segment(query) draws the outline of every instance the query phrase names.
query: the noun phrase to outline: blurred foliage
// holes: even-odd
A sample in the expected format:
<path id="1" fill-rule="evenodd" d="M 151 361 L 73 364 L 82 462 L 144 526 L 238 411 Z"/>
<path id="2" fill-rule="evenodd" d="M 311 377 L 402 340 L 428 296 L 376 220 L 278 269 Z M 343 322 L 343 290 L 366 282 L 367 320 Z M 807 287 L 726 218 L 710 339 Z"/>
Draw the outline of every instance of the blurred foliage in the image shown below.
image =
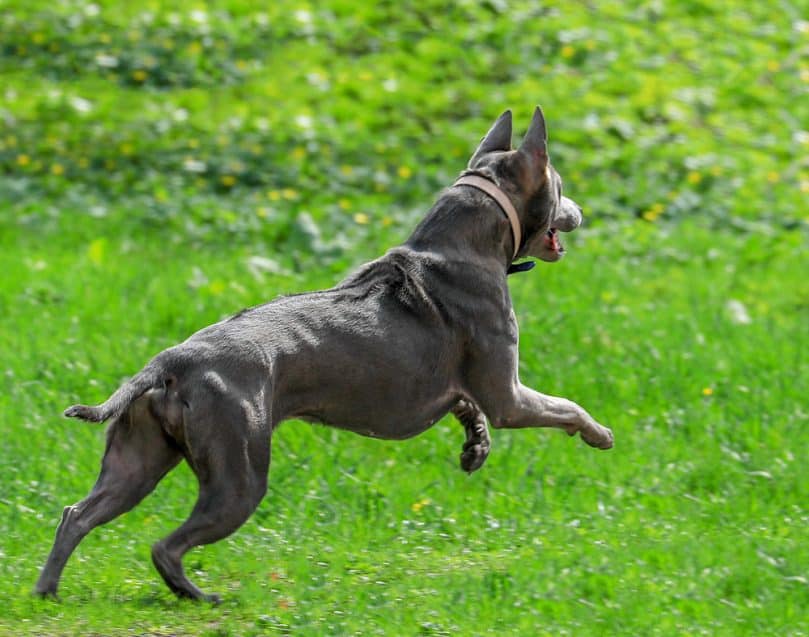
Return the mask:
<path id="1" fill-rule="evenodd" d="M 341 0 L 313 3 L 283 1 L 260 7 L 238 0 L 186 5 L 154 2 L 50 2 L 7 0 L 0 18 L 0 126 L 0 202 L 5 222 L 57 229 L 62 215 L 119 216 L 118 222 L 174 229 L 176 237 L 262 236 L 270 242 L 284 241 L 302 225 L 329 227 L 324 250 L 396 223 L 408 224 L 462 167 L 477 140 L 500 111 L 513 106 L 519 131 L 538 102 L 549 117 L 552 152 L 570 191 L 590 212 L 590 220 L 640 218 L 650 222 L 692 214 L 745 228 L 805 225 L 809 142 L 809 25 L 805 3 L 711 2 L 457 2 L 352 3 Z"/>

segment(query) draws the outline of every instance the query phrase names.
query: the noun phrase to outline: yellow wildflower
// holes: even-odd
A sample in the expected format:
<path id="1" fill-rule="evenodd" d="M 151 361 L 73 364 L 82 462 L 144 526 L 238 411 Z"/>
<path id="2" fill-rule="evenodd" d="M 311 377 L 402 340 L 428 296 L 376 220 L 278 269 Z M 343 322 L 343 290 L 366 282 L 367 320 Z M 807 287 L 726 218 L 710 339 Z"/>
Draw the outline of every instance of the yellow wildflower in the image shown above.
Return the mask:
<path id="1" fill-rule="evenodd" d="M 562 57 L 566 58 L 570 58 L 575 54 L 575 50 L 573 46 L 569 45 L 564 45 L 566 46 L 562 47 L 561 52 Z"/>
<path id="2" fill-rule="evenodd" d="M 432 503 L 429 498 L 423 498 L 418 501 L 414 502 L 411 506 L 411 508 L 414 512 L 418 512 L 426 506 Z"/>
<path id="3" fill-rule="evenodd" d="M 147 77 L 147 72 L 142 69 L 136 69 L 132 74 L 132 78 L 137 82 L 141 82 L 141 83 L 145 81 Z"/>
<path id="4" fill-rule="evenodd" d="M 51 173 L 56 176 L 61 176 L 64 172 L 64 168 L 60 163 L 56 163 L 51 166 Z"/>
<path id="5" fill-rule="evenodd" d="M 30 164 L 30 157 L 26 154 L 22 154 L 18 156 L 16 161 L 19 166 L 24 167 Z"/>
<path id="6" fill-rule="evenodd" d="M 661 214 L 665 209 L 663 204 L 658 202 L 654 204 L 647 210 L 641 216 L 646 220 L 652 222 L 656 220 Z"/>
<path id="7" fill-rule="evenodd" d="M 363 213 L 357 213 L 352 217 L 356 223 L 361 225 L 365 225 L 369 223 L 369 218 L 367 214 Z"/>
<path id="8" fill-rule="evenodd" d="M 696 185 L 700 183 L 703 178 L 701 174 L 697 171 L 690 171 L 687 176 L 687 182 L 692 185 Z"/>
<path id="9" fill-rule="evenodd" d="M 234 186 L 236 182 L 236 178 L 232 175 L 227 174 L 222 176 L 220 180 L 221 184 L 226 187 L 230 187 Z"/>
<path id="10" fill-rule="evenodd" d="M 400 166 L 397 172 L 398 172 L 399 177 L 403 179 L 408 179 L 412 174 L 412 170 L 407 166 Z"/>
<path id="11" fill-rule="evenodd" d="M 89 245 L 87 251 L 88 258 L 96 265 L 100 265 L 104 259 L 106 244 L 106 239 L 100 238 L 92 241 Z"/>
<path id="12" fill-rule="evenodd" d="M 707 397 L 713 395 L 714 391 L 711 387 L 706 387 L 702 389 L 702 394 Z"/>
<path id="13" fill-rule="evenodd" d="M 214 280 L 207 286 L 207 290 L 213 295 L 219 296 L 225 291 L 226 287 L 225 283 L 220 280 Z"/>

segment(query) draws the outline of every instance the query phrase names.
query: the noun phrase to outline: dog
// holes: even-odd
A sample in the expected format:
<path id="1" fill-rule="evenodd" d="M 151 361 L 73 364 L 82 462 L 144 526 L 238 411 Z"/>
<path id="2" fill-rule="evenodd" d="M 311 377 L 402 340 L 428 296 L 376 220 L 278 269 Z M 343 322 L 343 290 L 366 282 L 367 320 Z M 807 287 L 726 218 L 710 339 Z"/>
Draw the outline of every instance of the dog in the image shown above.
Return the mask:
<path id="1" fill-rule="evenodd" d="M 294 418 L 334 426 L 381 439 L 406 439 L 423 432 L 451 411 L 466 428 L 460 467 L 471 472 L 483 465 L 491 447 L 486 421 L 496 428 L 557 427 L 599 449 L 612 448 L 614 435 L 572 400 L 542 394 L 522 385 L 518 377 L 518 329 L 507 285 L 507 273 L 525 268 L 514 260 L 532 256 L 552 263 L 564 254 L 557 232 L 574 230 L 582 221 L 581 208 L 562 194 L 562 180 L 549 161 L 545 120 L 538 106 L 520 147 L 512 150 L 512 114 L 505 111 L 482 139 L 457 182 L 443 192 L 406 242 L 366 265 L 332 289 L 277 298 L 198 331 L 182 343 L 160 353 L 99 406 L 74 405 L 64 415 L 97 422 L 110 420 L 100 474 L 88 497 L 64 510 L 51 551 L 34 590 L 42 596 L 55 596 L 63 567 L 78 544 L 92 529 L 135 507 L 184 458 L 199 479 L 199 497 L 187 521 L 152 547 L 152 561 L 170 589 L 179 597 L 217 602 L 218 596 L 204 594 L 185 574 L 181 559 L 190 548 L 220 540 L 241 527 L 266 493 L 273 430 L 281 421 Z"/>

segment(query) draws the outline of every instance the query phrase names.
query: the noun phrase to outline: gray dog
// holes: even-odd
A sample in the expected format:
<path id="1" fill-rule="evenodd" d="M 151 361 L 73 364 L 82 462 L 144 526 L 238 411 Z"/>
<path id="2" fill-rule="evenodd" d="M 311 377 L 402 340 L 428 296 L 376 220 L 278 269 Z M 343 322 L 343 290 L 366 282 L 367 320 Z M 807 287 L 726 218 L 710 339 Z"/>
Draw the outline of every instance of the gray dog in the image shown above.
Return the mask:
<path id="1" fill-rule="evenodd" d="M 496 428 L 557 427 L 602 450 L 612 447 L 613 435 L 573 401 L 541 394 L 521 384 L 518 377 L 518 331 L 506 279 L 515 258 L 534 256 L 546 261 L 557 261 L 564 253 L 556 232 L 573 230 L 582 222 L 579 206 L 561 194 L 562 181 L 549 162 L 544 116 L 538 107 L 520 148 L 511 150 L 512 120 L 510 111 L 503 113 L 483 139 L 460 179 L 443 193 L 406 242 L 363 268 L 332 289 L 279 298 L 203 329 L 158 355 L 100 406 L 71 406 L 64 415 L 99 422 L 111 419 L 100 475 L 88 497 L 64 510 L 51 551 L 34 590 L 41 595 L 55 595 L 64 565 L 82 538 L 94 528 L 135 507 L 183 457 L 199 479 L 199 496 L 191 515 L 178 529 L 152 547 L 153 563 L 177 596 L 215 601 L 216 595 L 206 595 L 183 573 L 182 558 L 190 548 L 219 541 L 239 528 L 256 508 L 266 491 L 272 434 L 278 423 L 293 418 L 326 424 L 382 439 L 406 439 L 425 431 L 450 410 L 467 430 L 460 465 L 469 472 L 481 467 L 490 449 L 486 418 Z"/>

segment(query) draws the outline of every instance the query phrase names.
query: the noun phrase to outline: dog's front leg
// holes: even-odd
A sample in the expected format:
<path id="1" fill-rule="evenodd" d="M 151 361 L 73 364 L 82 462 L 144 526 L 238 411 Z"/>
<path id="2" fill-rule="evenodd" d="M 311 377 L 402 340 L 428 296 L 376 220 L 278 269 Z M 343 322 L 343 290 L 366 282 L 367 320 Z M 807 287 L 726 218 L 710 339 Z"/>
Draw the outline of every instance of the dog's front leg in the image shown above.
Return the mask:
<path id="1" fill-rule="evenodd" d="M 462 470 L 471 473 L 480 468 L 486 460 L 490 450 L 491 442 L 484 414 L 474 403 L 465 399 L 461 399 L 452 410 L 453 414 L 465 428 L 466 438 L 460 458 L 460 463 Z"/>
<path id="2" fill-rule="evenodd" d="M 491 417 L 492 425 L 497 428 L 555 427 L 563 429 L 571 436 L 580 433 L 583 440 L 591 446 L 602 449 L 610 449 L 613 445 L 613 435 L 611 430 L 599 424 L 579 405 L 564 398 L 545 395 L 518 383 L 507 404 L 500 404 L 495 417 Z"/>

